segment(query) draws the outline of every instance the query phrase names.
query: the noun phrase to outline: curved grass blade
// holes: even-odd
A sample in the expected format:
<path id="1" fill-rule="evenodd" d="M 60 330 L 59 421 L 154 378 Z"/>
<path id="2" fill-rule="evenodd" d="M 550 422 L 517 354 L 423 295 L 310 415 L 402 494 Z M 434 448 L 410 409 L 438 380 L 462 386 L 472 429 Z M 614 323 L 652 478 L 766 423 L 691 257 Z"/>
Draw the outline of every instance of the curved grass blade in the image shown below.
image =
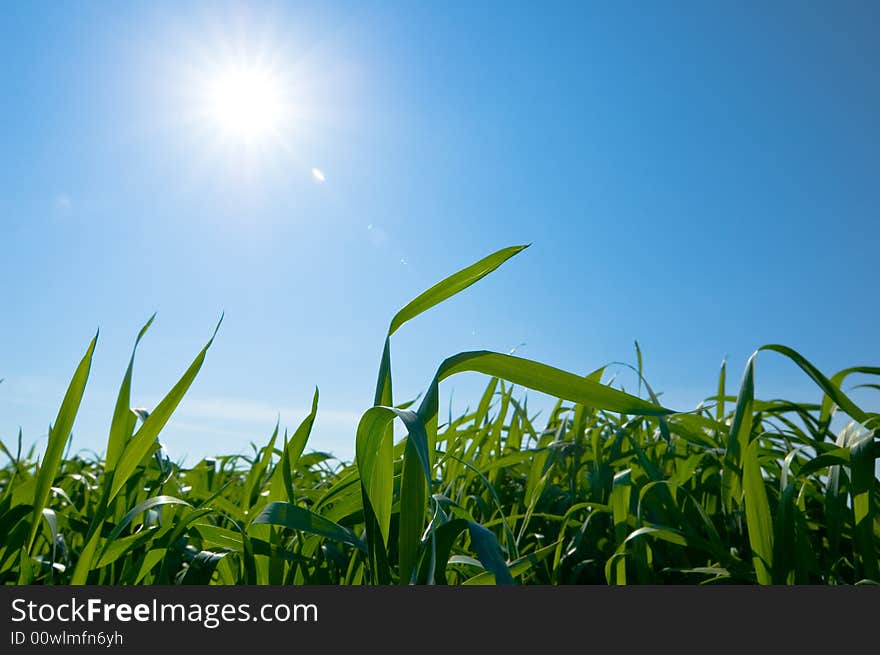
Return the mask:
<path id="1" fill-rule="evenodd" d="M 348 544 L 366 553 L 366 545 L 349 530 L 331 521 L 304 508 L 298 507 L 287 502 L 277 501 L 266 506 L 251 523 L 255 525 L 264 524 L 284 527 L 305 532 Z"/>
<path id="2" fill-rule="evenodd" d="M 58 529 L 58 521 L 56 513 L 52 509 L 44 508 L 42 513 L 50 532 L 51 550 L 51 558 L 49 564 L 48 575 L 50 580 L 52 579 L 55 569 L 57 547 L 59 534 Z"/>
<path id="3" fill-rule="evenodd" d="M 388 524 L 390 519 L 390 507 L 386 501 L 387 490 L 393 481 L 382 476 L 389 475 L 386 463 L 393 443 L 393 425 L 387 420 L 382 435 L 371 433 L 376 443 L 375 454 L 366 452 L 373 447 L 364 448 L 359 425 L 359 470 L 362 462 L 370 474 L 362 490 L 365 526 L 371 557 L 371 569 L 378 580 L 387 581 L 389 574 L 387 563 Z M 405 323 L 477 282 L 527 246 L 523 245 L 502 249 L 459 271 L 439 282 L 412 300 L 394 315 L 389 326 L 384 345 L 374 398 L 374 406 L 393 407 L 390 343 L 390 337 Z M 424 438 L 406 448 L 412 454 L 407 468 L 410 474 L 406 476 L 406 513 L 402 543 L 405 570 L 411 570 L 414 565 L 416 540 L 423 524 L 424 508 L 418 509 L 417 504 L 424 504 L 425 494 L 423 486 L 414 472 L 416 454 L 430 483 L 430 470 L 427 433 Z M 421 432 L 425 432 L 425 424 L 429 425 L 432 436 L 436 430 L 435 419 L 423 423 Z M 376 461 L 381 461 L 381 466 L 375 466 Z M 433 449 L 433 437 L 430 442 Z"/>
<path id="4" fill-rule="evenodd" d="M 208 585 L 219 562 L 225 557 L 226 553 L 215 553 L 208 551 L 201 551 L 195 555 L 183 574 L 180 579 L 179 584 L 186 585 Z"/>
<path id="5" fill-rule="evenodd" d="M 458 518 L 447 522 L 434 529 L 431 534 L 434 561 L 433 574 L 428 576 L 426 580 L 428 584 L 447 584 L 446 575 L 446 570 L 450 557 L 451 550 L 457 538 L 468 526 L 468 520 Z"/>
<path id="6" fill-rule="evenodd" d="M 496 269 L 509 259 L 529 246 L 520 245 L 502 249 L 461 270 L 439 282 L 415 298 L 395 314 L 389 327 L 388 336 L 392 335 L 405 323 L 431 308 L 469 287 Z"/>
<path id="7" fill-rule="evenodd" d="M 132 521 L 138 515 L 148 510 L 159 506 L 171 504 L 178 504 L 191 507 L 190 503 L 181 499 L 171 496 L 163 495 L 147 499 L 130 510 L 114 528 L 107 537 L 107 544 L 113 542 Z"/>
<path id="8" fill-rule="evenodd" d="M 486 528 L 469 520 L 468 527 L 471 543 L 478 558 L 488 572 L 494 575 L 496 584 L 503 585 L 513 585 L 514 581 L 503 555 L 502 551 L 494 534 Z"/>
<path id="9" fill-rule="evenodd" d="M 857 366 L 844 369 L 832 375 L 829 381 L 834 386 L 838 388 L 842 388 L 843 383 L 848 376 L 854 374 L 880 375 L 880 367 Z M 830 420 L 831 415 L 834 402 L 832 398 L 825 394 L 822 402 L 820 415 L 819 419 L 821 423 L 827 424 Z"/>
<path id="10" fill-rule="evenodd" d="M 869 419 L 876 418 L 878 414 L 870 414 L 858 407 L 839 387 L 821 373 L 814 365 L 792 348 L 777 344 L 771 344 L 760 347 L 759 351 L 766 350 L 773 351 L 783 355 L 790 359 L 802 369 L 820 388 L 827 396 L 852 418 L 860 423 L 866 423 Z M 880 371 L 871 367 L 870 371 Z"/>
<path id="11" fill-rule="evenodd" d="M 605 563 L 605 576 L 609 584 L 621 585 L 626 584 L 626 568 L 627 548 L 630 544 L 638 543 L 641 538 L 647 536 L 681 546 L 688 546 L 687 539 L 675 529 L 663 526 L 643 526 L 629 533 L 622 541 L 612 556 Z"/>
<path id="12" fill-rule="evenodd" d="M 509 355 L 487 351 L 470 351 L 460 353 L 445 360 L 438 369 L 433 386 L 456 373 L 465 372 L 476 372 L 503 379 L 518 385 L 562 399 L 583 404 L 593 408 L 629 414 L 648 416 L 663 416 L 674 413 L 674 411 L 587 378 L 541 363 Z M 437 415 L 437 394 L 435 388 L 426 395 L 419 412 L 421 417 Z"/>
<path id="13" fill-rule="evenodd" d="M 534 566 L 548 558 L 554 551 L 559 544 L 554 543 L 519 558 L 509 564 L 508 569 L 513 579 L 523 575 L 533 568 Z M 484 571 L 464 581 L 463 585 L 491 585 L 496 583 L 495 575 L 489 571 Z"/>

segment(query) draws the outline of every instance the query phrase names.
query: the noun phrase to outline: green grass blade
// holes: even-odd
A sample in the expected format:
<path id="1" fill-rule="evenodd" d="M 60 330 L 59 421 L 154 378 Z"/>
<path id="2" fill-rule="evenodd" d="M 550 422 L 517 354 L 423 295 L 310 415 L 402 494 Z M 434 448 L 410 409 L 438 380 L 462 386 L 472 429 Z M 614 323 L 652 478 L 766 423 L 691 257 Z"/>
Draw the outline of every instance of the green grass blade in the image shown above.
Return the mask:
<path id="1" fill-rule="evenodd" d="M 635 530 L 628 535 L 622 544 L 629 544 L 642 537 L 647 536 L 676 545 L 684 547 L 688 545 L 687 539 L 675 529 L 662 526 L 644 526 Z"/>
<path id="2" fill-rule="evenodd" d="M 417 562 L 421 543 L 421 536 L 424 530 L 426 509 L 426 479 L 420 453 L 415 445 L 416 441 L 411 435 L 406 443 L 400 487 L 400 499 L 398 541 L 399 563 L 399 582 L 406 585 L 410 580 Z"/>
<path id="3" fill-rule="evenodd" d="M 47 447 L 36 480 L 36 487 L 34 497 L 31 531 L 28 543 L 28 551 L 30 551 L 39 529 L 43 510 L 46 505 L 50 491 L 61 464 L 64 448 L 70 435 L 82 399 L 98 337 L 97 333 L 90 343 L 72 378 L 57 415 L 54 425 L 50 428 Z"/>
<path id="4" fill-rule="evenodd" d="M 131 410 L 131 403 L 130 398 L 133 369 L 136 351 L 139 343 L 155 319 L 155 312 L 138 333 L 124 378 L 120 388 L 110 427 L 107 448 L 105 466 L 105 472 L 110 473 L 114 470 L 120 456 L 124 449 L 126 443 L 133 433 L 137 418 Z"/>
<path id="5" fill-rule="evenodd" d="M 474 551 L 486 570 L 494 575 L 496 585 L 513 585 L 514 581 L 503 555 L 502 551 L 494 534 L 486 528 L 474 522 L 468 522 L 468 529 Z"/>
<path id="6" fill-rule="evenodd" d="M 314 393 L 310 413 L 300 424 L 290 440 L 286 455 L 291 471 L 295 471 L 299 460 L 305 448 L 309 438 L 316 418 L 319 399 L 319 392 L 316 386 Z"/>
<path id="7" fill-rule="evenodd" d="M 626 536 L 629 531 L 629 519 L 631 512 L 632 475 L 630 469 L 626 469 L 614 475 L 610 504 L 612 512 L 614 539 L 620 553 L 624 552 L 626 542 Z M 620 557 L 614 563 L 612 568 L 612 560 L 608 560 L 606 567 L 606 576 L 609 584 L 625 585 L 627 581 L 625 557 Z"/>
<path id="8" fill-rule="evenodd" d="M 446 571 L 452 548 L 457 538 L 468 526 L 468 521 L 461 518 L 456 518 L 440 525 L 431 531 L 431 539 L 433 544 L 435 563 L 433 574 L 426 577 L 428 584 L 447 584 Z M 493 578 L 490 584 L 495 584 Z"/>
<path id="9" fill-rule="evenodd" d="M 520 245 L 502 249 L 459 271 L 436 284 L 415 298 L 395 314 L 391 322 L 388 332 L 388 337 L 393 334 L 406 322 L 469 287 L 496 269 L 509 259 L 529 246 Z"/>
<path id="10" fill-rule="evenodd" d="M 150 414 L 126 446 L 120 458 L 112 478 L 112 484 L 108 499 L 108 504 L 116 496 L 140 463 L 153 447 L 159 434 L 177 407 L 198 373 L 223 319 L 221 317 L 212 336 L 176 384 Z"/>
<path id="11" fill-rule="evenodd" d="M 226 555 L 226 553 L 215 553 L 208 551 L 201 551 L 194 556 L 180 580 L 180 584 L 185 585 L 206 585 L 210 582 L 214 572 L 218 564 Z"/>
<path id="12" fill-rule="evenodd" d="M 743 488 L 749 541 L 752 552 L 755 571 L 759 584 L 772 584 L 774 526 L 758 457 L 759 441 L 756 439 L 746 446 L 743 461 Z"/>
<path id="13" fill-rule="evenodd" d="M 737 500 L 741 486 L 742 454 L 749 442 L 752 429 L 754 397 L 754 365 L 757 353 L 754 353 L 748 360 L 741 384 L 732 422 L 730 427 L 724 459 L 724 466 L 722 472 L 722 502 L 725 508 L 731 509 L 733 501 Z"/>
<path id="14" fill-rule="evenodd" d="M 261 455 L 253 464 L 247 474 L 244 484 L 242 498 L 242 509 L 249 510 L 256 502 L 261 491 L 261 484 L 263 476 L 270 464 L 278 434 L 280 425 L 277 421 L 275 427 L 268 443 L 261 451 Z"/>
<path id="15" fill-rule="evenodd" d="M 789 483 L 783 488 L 778 502 L 774 524 L 774 538 L 773 573 L 772 578 L 776 584 L 790 584 L 794 581 L 795 569 L 798 557 L 796 538 L 796 508 L 794 495 L 796 489 L 794 483 Z"/>
<path id="16" fill-rule="evenodd" d="M 854 527 L 854 545 L 856 560 L 859 566 L 862 578 L 880 580 L 880 571 L 878 571 L 877 556 L 878 541 L 874 529 L 874 518 L 876 514 L 876 498 L 872 496 L 876 487 L 875 464 L 876 451 L 874 434 L 872 433 L 851 445 L 851 490 Z"/>
<path id="17" fill-rule="evenodd" d="M 295 503 L 295 489 L 293 481 L 293 476 L 311 433 L 317 414 L 317 409 L 319 398 L 319 392 L 317 387 L 314 392 L 310 413 L 300 424 L 292 436 L 288 441 L 285 432 L 285 441 L 281 461 L 274 471 L 268 501 L 282 500 L 285 496 L 289 502 Z"/>
<path id="18" fill-rule="evenodd" d="M 379 369 L 375 394 L 374 397 L 374 405 L 379 406 L 393 406 L 393 396 L 390 353 L 390 337 L 386 337 Z"/>
<path id="19" fill-rule="evenodd" d="M 122 519 L 114 528 L 107 537 L 108 544 L 113 542 L 137 516 L 149 510 L 163 505 L 176 504 L 191 506 L 188 502 L 176 497 L 165 495 L 150 498 L 140 503 L 126 513 Z"/>
<path id="20" fill-rule="evenodd" d="M 356 435 L 356 462 L 363 489 L 375 516 L 383 543 L 387 546 L 390 528 L 393 487 L 393 443 L 387 429 L 395 417 L 393 410 L 385 407 L 374 407 L 365 412 L 359 422 Z"/>
<path id="21" fill-rule="evenodd" d="M 722 361 L 722 362 L 718 380 L 716 414 L 716 421 L 721 422 L 723 421 L 725 414 L 726 379 L 726 359 Z"/>
<path id="22" fill-rule="evenodd" d="M 594 408 L 629 414 L 649 416 L 663 416 L 674 412 L 668 409 L 585 377 L 561 370 L 545 364 L 517 357 L 486 351 L 461 352 L 445 360 L 441 365 L 435 378 L 438 382 L 460 372 L 477 372 L 500 378 L 519 385 L 563 399 L 583 404 Z M 436 394 L 428 393 L 419 412 L 420 416 L 436 415 Z"/>
<path id="23" fill-rule="evenodd" d="M 356 449 L 359 455 L 357 461 L 362 476 L 367 473 L 363 488 L 366 532 L 371 549 L 374 568 L 385 568 L 377 562 L 385 560 L 384 547 L 388 544 L 390 516 L 390 487 L 392 480 L 383 477 L 390 475 L 389 462 L 393 439 L 392 418 L 384 422 L 381 435 L 372 430 L 363 433 L 359 427 Z M 390 346 L 390 337 L 405 323 L 474 284 L 527 246 L 515 246 L 498 251 L 444 279 L 415 298 L 395 314 L 390 324 L 385 341 L 374 397 L 374 406 L 393 407 L 393 400 Z M 415 565 L 415 539 L 421 530 L 425 509 L 416 507 L 417 501 L 424 503 L 424 490 L 413 470 L 415 462 L 410 459 L 407 476 L 404 527 L 405 532 L 402 536 L 404 567 L 409 572 Z M 426 476 L 430 481 L 430 462 L 428 443 L 432 449 L 435 441 L 436 414 L 422 422 L 417 443 L 411 443 L 413 455 L 417 455 Z"/>
<path id="24" fill-rule="evenodd" d="M 848 376 L 854 374 L 862 374 L 880 376 L 880 367 L 858 366 L 844 369 L 834 374 L 829 380 L 832 386 L 838 388 L 842 388 L 843 383 Z M 827 393 L 823 398 L 819 420 L 823 423 L 827 424 L 830 420 L 834 401 Z"/>
<path id="25" fill-rule="evenodd" d="M 822 390 L 825 394 L 845 412 L 856 421 L 863 423 L 875 415 L 869 414 L 857 406 L 841 389 L 825 376 L 811 363 L 794 349 L 778 344 L 763 345 L 759 350 L 767 350 L 776 352 L 789 358 L 803 370 Z"/>
<path id="26" fill-rule="evenodd" d="M 88 577 L 100 539 L 100 532 L 96 530 L 86 537 L 86 542 L 80 554 L 72 575 L 70 585 L 85 585 Z"/>
<path id="27" fill-rule="evenodd" d="M 349 530 L 329 520 L 306 509 L 284 502 L 279 501 L 268 504 L 253 521 L 253 525 L 272 525 L 302 531 L 347 544 L 366 552 L 366 545 Z"/>
<path id="28" fill-rule="evenodd" d="M 544 547 L 536 551 L 523 556 L 510 563 L 508 567 L 511 577 L 516 578 L 523 575 L 541 562 L 545 560 L 551 555 L 557 547 L 555 543 Z M 494 574 L 489 571 L 485 571 L 470 578 L 463 583 L 465 585 L 491 585 L 496 584 L 496 579 Z"/>

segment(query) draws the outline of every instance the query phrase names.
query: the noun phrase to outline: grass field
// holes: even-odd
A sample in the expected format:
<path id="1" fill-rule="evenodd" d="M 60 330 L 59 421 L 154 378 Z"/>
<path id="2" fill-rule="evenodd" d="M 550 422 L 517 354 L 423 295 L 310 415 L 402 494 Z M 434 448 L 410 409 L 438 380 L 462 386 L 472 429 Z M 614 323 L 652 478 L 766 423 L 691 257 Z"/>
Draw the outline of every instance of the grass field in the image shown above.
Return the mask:
<path id="1" fill-rule="evenodd" d="M 874 392 L 880 367 L 855 367 L 826 376 L 796 351 L 780 345 L 764 345 L 747 361 L 740 385 L 729 389 L 723 364 L 717 385 L 696 410 L 680 414 L 663 407 L 641 372 L 641 353 L 637 350 L 638 392 L 632 395 L 603 382 L 603 368 L 583 376 L 517 357 L 482 351 L 460 353 L 442 362 L 417 403 L 393 405 L 390 337 L 409 320 L 477 282 L 524 248 L 512 246 L 452 275 L 417 297 L 392 318 L 381 357 L 374 406 L 364 411 L 355 436 L 355 462 L 345 465 L 306 447 L 318 406 L 317 390 L 310 413 L 292 433 L 276 431 L 252 457 L 219 456 L 183 469 L 169 460 L 161 446 L 162 430 L 199 372 L 213 337 L 162 401 L 149 412 L 129 409 L 135 353 L 121 383 L 103 460 L 65 455 L 98 338 L 92 341 L 75 371 L 43 452 L 25 452 L 6 438 L 2 447 L 9 460 L 0 473 L 0 580 L 5 584 L 597 584 L 668 583 L 853 584 L 880 580 L 878 565 L 880 491 L 875 473 L 880 415 L 861 409 L 842 389 L 849 375 L 859 375 Z M 757 355 L 786 358 L 816 384 L 814 405 L 754 397 Z M 439 384 L 464 370 L 487 375 L 487 390 L 464 416 L 440 416 Z M 546 393 L 560 400 L 539 424 L 525 404 L 519 386 Z M 391 425 L 398 420 L 407 436 L 395 443 Z"/>

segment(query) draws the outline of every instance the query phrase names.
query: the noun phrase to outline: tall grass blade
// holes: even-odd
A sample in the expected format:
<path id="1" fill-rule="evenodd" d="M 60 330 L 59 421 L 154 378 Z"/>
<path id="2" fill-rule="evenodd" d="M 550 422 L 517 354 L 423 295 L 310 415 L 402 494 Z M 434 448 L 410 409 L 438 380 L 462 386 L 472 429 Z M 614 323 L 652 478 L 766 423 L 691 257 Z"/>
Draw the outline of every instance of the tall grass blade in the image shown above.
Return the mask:
<path id="1" fill-rule="evenodd" d="M 209 349 L 223 320 L 221 316 L 212 336 L 176 384 L 149 415 L 138 430 L 124 448 L 112 477 L 108 503 L 116 496 L 140 463 L 153 447 L 159 434 L 177 407 L 198 373 Z"/>
<path id="2" fill-rule="evenodd" d="M 36 486 L 34 495 L 31 531 L 28 543 L 28 552 L 32 547 L 40 526 L 40 520 L 62 460 L 64 449 L 71 432 L 82 398 L 90 370 L 92 359 L 98 336 L 97 333 L 90 343 L 72 378 L 57 415 L 55 422 L 49 431 L 48 444 L 36 480 Z"/>
<path id="3" fill-rule="evenodd" d="M 738 496 L 741 490 L 742 454 L 748 444 L 752 430 L 754 397 L 754 364 L 757 355 L 757 351 L 748 360 L 741 383 L 733 418 L 728 435 L 722 473 L 722 502 L 725 508 L 729 511 L 734 500 L 739 501 Z"/>
<path id="4" fill-rule="evenodd" d="M 136 338 L 129 363 L 119 391 L 109 433 L 105 463 L 105 473 L 110 473 L 114 470 L 119 458 L 132 434 L 136 424 L 137 418 L 131 410 L 131 402 L 130 398 L 133 369 L 136 351 L 141 340 L 155 319 L 155 312 L 140 330 Z"/>
<path id="5" fill-rule="evenodd" d="M 875 463 L 876 457 L 875 440 L 873 432 L 850 446 L 851 454 L 851 489 L 854 532 L 854 540 L 855 556 L 862 578 L 880 581 L 880 573 L 877 562 L 877 549 L 880 542 L 875 534 L 876 498 L 876 488 Z"/>
<path id="6" fill-rule="evenodd" d="M 774 529 L 763 477 L 758 457 L 760 442 L 756 439 L 746 446 L 743 461 L 743 489 L 748 533 L 755 571 L 759 584 L 767 585 L 773 583 L 772 575 L 773 565 L 773 541 Z"/>

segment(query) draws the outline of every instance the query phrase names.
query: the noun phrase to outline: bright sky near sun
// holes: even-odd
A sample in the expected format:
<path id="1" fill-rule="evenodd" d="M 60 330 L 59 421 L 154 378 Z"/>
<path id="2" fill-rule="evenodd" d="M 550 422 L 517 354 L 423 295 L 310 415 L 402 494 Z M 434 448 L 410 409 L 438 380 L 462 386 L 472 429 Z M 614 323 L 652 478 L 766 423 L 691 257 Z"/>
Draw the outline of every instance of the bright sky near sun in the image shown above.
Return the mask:
<path id="1" fill-rule="evenodd" d="M 392 342 L 396 400 L 421 393 L 442 358 L 465 349 L 510 351 L 583 374 L 611 361 L 634 361 L 633 339 L 642 344 L 647 378 L 672 408 L 689 409 L 713 392 L 719 365 L 726 354 L 734 391 L 747 357 L 760 345 L 777 341 L 795 347 L 828 373 L 850 365 L 880 363 L 875 282 L 880 165 L 879 4 L 862 2 L 686 3 L 403 3 L 175 3 L 4 3 L 0 11 L 0 379 L 0 438 L 10 445 L 21 426 L 26 444 L 44 438 L 77 362 L 98 327 L 101 335 L 72 447 L 103 450 L 115 398 L 137 331 L 154 311 L 159 312 L 137 355 L 133 394 L 135 405 L 151 408 L 169 390 L 212 332 L 222 311 L 226 316 L 202 371 L 162 437 L 174 459 L 247 451 L 249 442 L 265 443 L 277 419 L 293 430 L 306 414 L 315 385 L 322 395 L 311 447 L 351 458 L 358 415 L 370 404 L 385 331 L 392 314 L 411 298 L 452 271 L 508 244 L 534 244 L 479 285 L 404 327 Z M 768 353 L 757 360 L 758 394 L 820 398 L 800 371 Z M 444 384 L 457 409 L 476 402 L 484 380 L 464 376 Z"/>

